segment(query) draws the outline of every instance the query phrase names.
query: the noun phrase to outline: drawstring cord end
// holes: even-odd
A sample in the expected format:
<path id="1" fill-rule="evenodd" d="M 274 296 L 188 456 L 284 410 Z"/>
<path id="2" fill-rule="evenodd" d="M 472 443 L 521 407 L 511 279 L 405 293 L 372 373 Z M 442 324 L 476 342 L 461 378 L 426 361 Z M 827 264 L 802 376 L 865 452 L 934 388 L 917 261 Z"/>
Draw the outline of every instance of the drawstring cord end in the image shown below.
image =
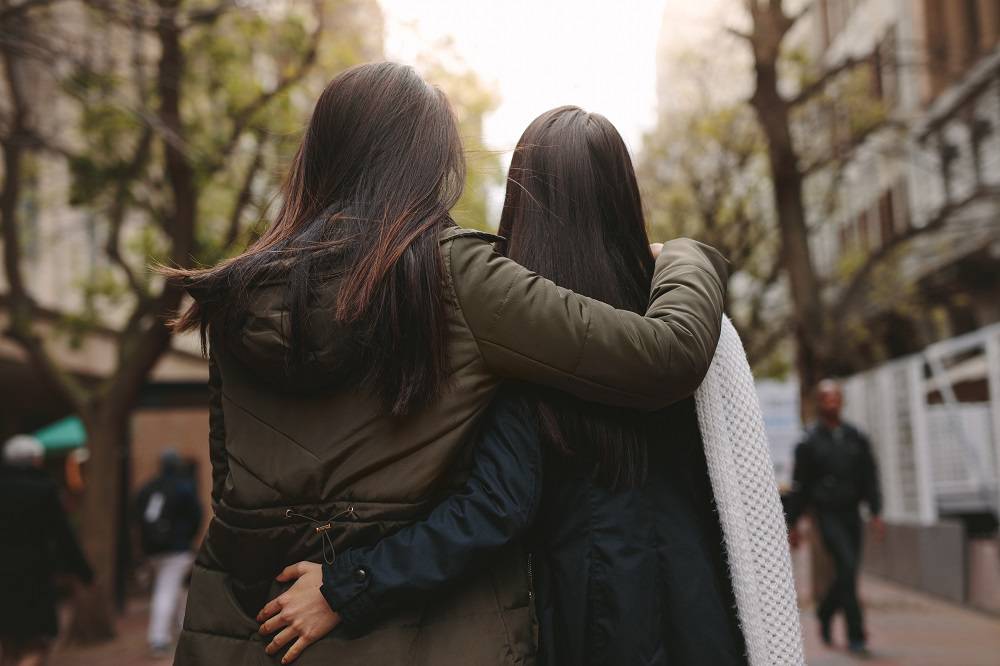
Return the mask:
<path id="1" fill-rule="evenodd" d="M 333 565 L 336 557 L 336 552 L 332 538 L 329 532 L 332 530 L 334 522 L 341 518 L 346 516 L 353 520 L 358 519 L 353 505 L 349 505 L 347 509 L 335 515 L 324 522 L 294 511 L 290 508 L 285 510 L 285 517 L 289 519 L 296 517 L 307 520 L 315 525 L 314 529 L 314 533 L 320 535 L 324 562 L 329 565 Z"/>

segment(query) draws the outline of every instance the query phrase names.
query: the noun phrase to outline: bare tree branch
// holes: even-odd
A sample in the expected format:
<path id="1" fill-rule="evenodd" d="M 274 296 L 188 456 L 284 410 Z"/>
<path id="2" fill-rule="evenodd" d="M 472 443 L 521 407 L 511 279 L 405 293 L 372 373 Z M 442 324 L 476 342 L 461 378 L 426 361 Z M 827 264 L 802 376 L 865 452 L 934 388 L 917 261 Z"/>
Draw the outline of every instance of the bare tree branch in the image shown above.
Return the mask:
<path id="1" fill-rule="evenodd" d="M 851 137 L 849 145 L 835 149 L 822 157 L 816 159 L 803 166 L 801 170 L 805 178 L 829 167 L 843 167 L 854 157 L 869 137 L 883 130 L 890 129 L 897 129 L 901 130 L 906 128 L 905 124 L 895 119 L 888 118 L 880 122 L 876 122 L 864 128 Z"/>
<path id="2" fill-rule="evenodd" d="M 264 142 L 259 136 L 253 158 L 244 176 L 242 185 L 237 195 L 231 214 L 228 229 L 224 241 L 224 247 L 228 249 L 232 248 L 239 238 L 242 219 L 244 211 L 251 201 L 253 182 L 260 170 L 263 160 Z"/>
<path id="3" fill-rule="evenodd" d="M 28 290 L 21 269 L 21 236 L 18 228 L 17 219 L 22 186 L 23 157 L 29 143 L 27 139 L 31 132 L 28 122 L 30 110 L 15 52 L 0 44 L 0 54 L 3 58 L 4 73 L 10 98 L 11 110 L 9 126 L 6 134 L 1 137 L 3 164 L 3 182 L 0 188 L 0 226 L 2 231 L 4 268 L 9 293 L 10 335 L 25 351 L 35 369 L 75 407 L 82 407 L 84 400 L 83 388 L 75 377 L 59 368 L 45 347 L 44 342 L 34 328 L 35 303 Z"/>
<path id="4" fill-rule="evenodd" d="M 119 178 L 115 194 L 108 215 L 110 229 L 105 247 L 105 251 L 108 257 L 124 274 L 132 291 L 139 300 L 145 297 L 145 289 L 121 253 L 120 242 L 121 231 L 127 213 L 129 200 L 129 189 L 134 180 L 141 174 L 150 156 L 153 133 L 148 127 L 142 133 L 126 169 L 128 176 Z"/>
<path id="5" fill-rule="evenodd" d="M 736 28 L 732 27 L 726 27 L 725 31 L 731 35 L 739 39 L 748 42 L 752 42 L 753 36 Z"/>
<path id="6" fill-rule="evenodd" d="M 778 343 L 790 336 L 793 332 L 789 325 L 789 321 L 786 320 L 763 335 L 763 336 L 758 333 L 747 332 L 749 341 L 746 345 L 746 352 L 752 367 L 756 366 L 761 360 L 766 359 Z M 741 332 L 741 338 L 743 338 L 743 332 Z"/>
<path id="7" fill-rule="evenodd" d="M 856 305 L 871 275 L 883 262 L 892 257 L 897 249 L 915 238 L 941 229 L 951 220 L 952 216 L 974 202 L 987 198 L 1000 196 L 1000 186 L 985 186 L 976 189 L 961 199 L 949 202 L 941 207 L 933 217 L 920 227 L 911 226 L 902 233 L 893 237 L 866 258 L 865 263 L 852 274 L 847 284 L 841 292 L 832 311 L 836 314 L 836 319 L 843 321 L 843 314 Z"/>
<path id="8" fill-rule="evenodd" d="M 238 6 L 231 0 L 222 0 L 213 7 L 194 9 L 186 13 L 177 12 L 175 8 L 150 8 L 136 2 L 122 2 L 114 0 L 86 0 L 86 4 L 99 11 L 108 19 L 120 25 L 137 28 L 146 31 L 155 31 L 161 19 L 168 18 L 182 31 L 194 26 L 210 25 Z"/>
<path id="9" fill-rule="evenodd" d="M 23 0 L 21 3 L 11 4 L 4 3 L 4 7 L 0 7 L 0 22 L 21 17 L 30 10 L 54 4 L 61 0 Z"/>
<path id="10" fill-rule="evenodd" d="M 815 3 L 807 2 L 795 13 L 789 16 L 788 19 L 790 23 L 790 27 L 793 26 L 808 15 L 813 9 L 815 7 Z"/>
<path id="11" fill-rule="evenodd" d="M 267 91 L 263 92 L 234 115 L 233 126 L 229 136 L 218 152 L 217 156 L 209 165 L 209 172 L 214 172 L 221 168 L 233 151 L 256 114 L 264 108 L 274 99 L 302 80 L 307 75 L 317 59 L 319 46 L 324 28 L 323 11 L 316 11 L 317 24 L 310 36 L 306 50 L 301 59 L 293 68 L 282 76 L 274 87 Z"/>
<path id="12" fill-rule="evenodd" d="M 871 54 L 861 57 L 853 56 L 845 58 L 832 67 L 825 70 L 813 81 L 804 86 L 801 90 L 788 101 L 789 106 L 793 107 L 802 105 L 825 91 L 832 82 L 842 74 L 863 65 L 871 64 Z"/>
<path id="13" fill-rule="evenodd" d="M 191 265 L 197 212 L 197 189 L 194 170 L 187 152 L 180 147 L 186 144 L 180 112 L 185 62 L 181 45 L 182 28 L 178 25 L 172 5 L 160 0 L 161 16 L 156 32 L 160 47 L 156 84 L 159 106 L 156 112 L 157 122 L 167 131 L 161 134 L 167 183 L 172 195 L 173 205 L 167 235 L 171 242 L 170 259 L 173 265 L 182 267 Z M 171 282 L 166 282 L 158 296 L 138 301 L 122 336 L 118 364 L 108 391 L 109 400 L 129 402 L 138 391 L 158 360 L 169 347 L 171 336 L 167 321 L 180 304 L 183 292 Z M 176 136 L 177 142 L 167 138 Z"/>
<path id="14" fill-rule="evenodd" d="M 232 0 L 223 0 L 214 7 L 197 10 L 193 10 L 187 14 L 185 18 L 182 22 L 187 27 L 194 25 L 210 25 L 236 6 Z"/>
<path id="15" fill-rule="evenodd" d="M 750 324 L 750 329 L 759 329 L 762 325 L 765 314 L 763 305 L 768 293 L 770 287 L 777 283 L 784 271 L 784 263 L 780 254 L 777 252 L 772 263 L 769 271 L 759 283 L 761 288 L 757 292 L 751 303 L 750 310 L 752 313 Z"/>

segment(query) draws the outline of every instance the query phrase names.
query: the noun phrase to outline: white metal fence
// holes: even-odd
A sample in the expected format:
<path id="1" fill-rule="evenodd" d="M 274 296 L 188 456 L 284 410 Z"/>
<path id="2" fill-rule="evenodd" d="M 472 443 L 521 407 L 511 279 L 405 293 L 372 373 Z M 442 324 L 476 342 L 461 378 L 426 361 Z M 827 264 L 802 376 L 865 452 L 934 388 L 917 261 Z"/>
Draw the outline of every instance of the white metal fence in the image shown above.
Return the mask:
<path id="1" fill-rule="evenodd" d="M 887 517 L 894 520 L 933 523 L 940 514 L 989 511 L 1000 515 L 1000 369 L 1000 323 L 962 336 L 939 342 L 912 356 L 901 358 L 845 379 L 845 417 L 869 432 L 878 458 Z"/>

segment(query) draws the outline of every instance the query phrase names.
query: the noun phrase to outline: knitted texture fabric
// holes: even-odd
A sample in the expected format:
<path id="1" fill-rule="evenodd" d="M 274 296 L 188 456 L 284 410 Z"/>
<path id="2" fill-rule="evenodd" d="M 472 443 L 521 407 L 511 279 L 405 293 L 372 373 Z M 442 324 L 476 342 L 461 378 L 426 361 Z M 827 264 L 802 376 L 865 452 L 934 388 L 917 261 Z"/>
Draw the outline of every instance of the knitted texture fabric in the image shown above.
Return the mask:
<path id="1" fill-rule="evenodd" d="M 761 411 L 751 371 L 740 339 L 730 320 L 724 317 L 719 344 L 707 375 L 695 395 L 698 418 L 709 472 L 726 547 L 740 624 L 745 638 L 749 666 L 798 666 L 804 663 L 800 624 L 784 515 L 775 478 Z"/>

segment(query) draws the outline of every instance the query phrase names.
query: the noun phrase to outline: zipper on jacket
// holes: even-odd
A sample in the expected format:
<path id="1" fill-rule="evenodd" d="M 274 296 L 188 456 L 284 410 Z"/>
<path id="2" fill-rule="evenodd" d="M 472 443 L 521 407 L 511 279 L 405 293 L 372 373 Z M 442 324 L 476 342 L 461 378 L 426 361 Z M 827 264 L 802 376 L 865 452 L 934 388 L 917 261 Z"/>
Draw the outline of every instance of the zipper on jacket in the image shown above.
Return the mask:
<path id="1" fill-rule="evenodd" d="M 316 519 L 310 516 L 296 512 L 291 508 L 286 509 L 285 514 L 285 519 L 299 518 L 304 519 L 314 524 L 314 533 L 319 534 L 321 538 L 323 558 L 328 565 L 332 565 L 335 561 L 336 553 L 332 539 L 329 534 L 334 522 L 345 517 L 353 521 L 358 518 L 353 505 L 349 505 L 346 510 L 340 512 L 324 521 Z"/>
<path id="2" fill-rule="evenodd" d="M 528 598 L 530 604 L 533 600 L 534 596 L 533 565 L 533 553 L 527 553 L 527 565 L 528 587 Z"/>

